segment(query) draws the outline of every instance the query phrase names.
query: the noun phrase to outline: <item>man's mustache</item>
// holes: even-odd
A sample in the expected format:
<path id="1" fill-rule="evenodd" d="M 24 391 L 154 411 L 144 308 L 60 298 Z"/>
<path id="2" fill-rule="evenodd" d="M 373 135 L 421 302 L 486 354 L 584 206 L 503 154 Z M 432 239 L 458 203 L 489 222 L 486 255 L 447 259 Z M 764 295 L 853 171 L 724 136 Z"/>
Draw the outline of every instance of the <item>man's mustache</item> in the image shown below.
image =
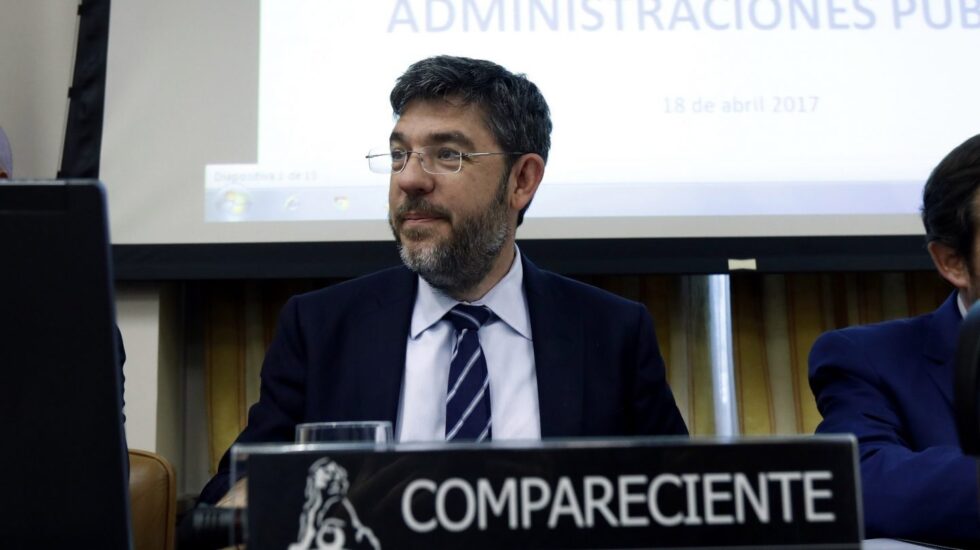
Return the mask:
<path id="1" fill-rule="evenodd" d="M 394 219 L 400 223 L 404 221 L 404 216 L 410 212 L 428 217 L 451 219 L 452 215 L 447 209 L 434 205 L 423 198 L 419 197 L 409 197 L 396 209 Z"/>

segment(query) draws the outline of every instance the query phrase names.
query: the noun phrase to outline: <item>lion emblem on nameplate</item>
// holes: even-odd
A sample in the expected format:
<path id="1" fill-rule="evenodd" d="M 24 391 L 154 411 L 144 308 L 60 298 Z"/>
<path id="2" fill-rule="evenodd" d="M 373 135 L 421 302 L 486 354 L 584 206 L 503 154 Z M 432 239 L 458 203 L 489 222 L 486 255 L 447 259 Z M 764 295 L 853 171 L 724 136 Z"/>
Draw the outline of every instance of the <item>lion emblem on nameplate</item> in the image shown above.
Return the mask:
<path id="1" fill-rule="evenodd" d="M 361 523 L 355 509 L 347 497 L 349 483 L 347 471 L 327 456 L 315 461 L 309 468 L 305 491 L 305 501 L 299 523 L 299 528 L 296 542 L 289 545 L 289 550 L 334 550 L 358 548 L 380 550 L 381 544 L 371 529 Z"/>

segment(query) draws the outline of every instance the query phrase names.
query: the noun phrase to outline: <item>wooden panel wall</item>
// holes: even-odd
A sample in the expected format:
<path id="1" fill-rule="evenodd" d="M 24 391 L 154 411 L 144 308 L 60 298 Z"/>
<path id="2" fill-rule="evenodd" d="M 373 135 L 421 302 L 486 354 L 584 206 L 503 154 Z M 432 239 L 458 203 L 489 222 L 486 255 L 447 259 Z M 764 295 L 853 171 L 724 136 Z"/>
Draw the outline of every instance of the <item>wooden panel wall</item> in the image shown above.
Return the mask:
<path id="1" fill-rule="evenodd" d="M 866 324 L 927 313 L 940 305 L 951 292 L 951 287 L 934 272 L 872 273 L 767 275 L 737 274 L 731 277 L 736 390 L 743 434 L 758 435 L 812 433 L 820 420 L 807 380 L 807 356 L 814 341 L 822 332 L 857 324 Z"/>

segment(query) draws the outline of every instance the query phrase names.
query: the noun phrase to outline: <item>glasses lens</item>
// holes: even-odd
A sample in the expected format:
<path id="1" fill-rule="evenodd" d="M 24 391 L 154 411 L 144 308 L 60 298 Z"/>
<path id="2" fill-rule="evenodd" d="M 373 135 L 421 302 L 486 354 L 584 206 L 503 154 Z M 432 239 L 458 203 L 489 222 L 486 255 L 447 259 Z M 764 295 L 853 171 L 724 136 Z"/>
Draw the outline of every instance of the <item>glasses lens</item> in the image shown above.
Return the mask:
<path id="1" fill-rule="evenodd" d="M 369 169 L 373 172 L 381 174 L 388 174 L 399 171 L 404 164 L 404 155 L 401 156 L 401 160 L 397 162 L 395 160 L 394 151 L 386 147 L 382 148 L 372 148 L 367 156 L 369 164 Z"/>
<path id="2" fill-rule="evenodd" d="M 377 174 L 387 174 L 391 173 L 391 157 L 388 153 L 388 148 L 373 147 L 365 156 L 368 160 L 368 168 L 373 172 Z"/>
<path id="3" fill-rule="evenodd" d="M 392 172 L 392 165 L 390 155 L 383 155 L 369 158 L 369 167 L 372 172 L 382 174 L 388 174 Z"/>
<path id="4" fill-rule="evenodd" d="M 422 154 L 423 168 L 428 172 L 434 174 L 442 174 L 455 173 L 459 171 L 461 167 L 461 152 L 455 149 L 443 146 L 428 146 L 421 149 Z"/>
<path id="5" fill-rule="evenodd" d="M 451 174 L 461 171 L 462 153 L 456 149 L 443 146 L 428 146 L 421 148 L 418 152 L 407 151 L 403 149 L 375 148 L 371 149 L 367 156 L 369 167 L 372 172 L 383 174 L 399 173 L 403 170 L 413 153 L 419 156 L 423 170 L 431 174 Z"/>

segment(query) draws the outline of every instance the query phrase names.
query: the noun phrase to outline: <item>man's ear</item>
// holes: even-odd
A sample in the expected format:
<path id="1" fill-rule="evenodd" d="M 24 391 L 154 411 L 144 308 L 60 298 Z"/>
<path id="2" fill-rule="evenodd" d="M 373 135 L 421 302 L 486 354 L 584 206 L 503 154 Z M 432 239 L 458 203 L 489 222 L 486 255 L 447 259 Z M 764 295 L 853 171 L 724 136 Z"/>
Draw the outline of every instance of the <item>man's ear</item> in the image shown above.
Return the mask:
<path id="1" fill-rule="evenodd" d="M 508 195 L 509 206 L 514 212 L 519 211 L 530 203 L 543 177 L 545 164 L 543 159 L 540 155 L 531 153 L 523 155 L 516 161 L 511 171 L 511 176 L 516 182 Z"/>
<path id="2" fill-rule="evenodd" d="M 970 281 L 970 275 L 966 259 L 948 245 L 933 241 L 928 244 L 927 248 L 935 266 L 941 276 L 957 288 L 962 290 L 968 288 Z"/>

